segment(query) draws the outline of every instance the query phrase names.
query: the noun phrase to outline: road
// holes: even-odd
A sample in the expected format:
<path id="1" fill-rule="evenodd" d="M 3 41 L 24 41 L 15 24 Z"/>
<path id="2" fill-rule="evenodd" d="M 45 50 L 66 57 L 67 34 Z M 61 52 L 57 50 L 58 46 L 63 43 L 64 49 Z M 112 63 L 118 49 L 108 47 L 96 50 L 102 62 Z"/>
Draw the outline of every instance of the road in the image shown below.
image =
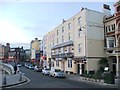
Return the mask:
<path id="1" fill-rule="evenodd" d="M 36 72 L 32 70 L 30 70 L 24 67 L 22 67 L 20 68 L 21 72 L 25 73 L 26 74 L 24 75 L 30 79 L 30 82 L 19 86 L 14 87 L 17 88 L 101 88 L 103 87 L 93 85 L 93 84 L 82 82 L 75 81 L 69 80 L 66 78 L 56 78 L 42 75 L 42 73 L 40 72 Z"/>

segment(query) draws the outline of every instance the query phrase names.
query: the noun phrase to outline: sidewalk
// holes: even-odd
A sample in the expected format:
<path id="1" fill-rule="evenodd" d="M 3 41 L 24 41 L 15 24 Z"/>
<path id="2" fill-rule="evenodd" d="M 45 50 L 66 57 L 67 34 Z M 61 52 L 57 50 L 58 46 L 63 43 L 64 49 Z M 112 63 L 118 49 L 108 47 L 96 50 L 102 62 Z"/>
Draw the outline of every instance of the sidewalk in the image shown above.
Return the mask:
<path id="1" fill-rule="evenodd" d="M 3 76 L 2 88 L 6 88 L 12 86 L 24 83 L 28 81 L 26 77 L 23 75 L 21 76 L 20 74 L 17 74 L 13 75 L 7 75 Z"/>
<path id="2" fill-rule="evenodd" d="M 83 77 L 78 74 L 74 75 L 75 74 L 65 74 L 67 79 L 75 81 L 79 81 L 87 83 L 93 84 L 97 86 L 100 85 L 105 87 L 114 88 L 118 88 L 118 84 L 117 83 L 113 84 L 107 84 L 103 82 L 105 81 L 100 82 L 96 82 L 92 80 L 86 80 L 82 79 Z"/>

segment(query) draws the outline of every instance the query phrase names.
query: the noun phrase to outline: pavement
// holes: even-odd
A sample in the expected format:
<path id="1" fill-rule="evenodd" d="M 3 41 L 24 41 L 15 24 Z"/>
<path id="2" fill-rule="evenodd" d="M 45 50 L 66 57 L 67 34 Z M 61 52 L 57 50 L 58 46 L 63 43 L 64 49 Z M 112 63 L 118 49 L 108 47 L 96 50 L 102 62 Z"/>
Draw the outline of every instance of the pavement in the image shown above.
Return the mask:
<path id="1" fill-rule="evenodd" d="M 7 75 L 6 78 L 7 81 L 6 81 L 7 83 L 2 84 L 2 88 L 9 88 L 10 87 L 25 83 L 29 81 L 27 77 L 25 77 L 23 74 L 21 80 L 20 80 L 20 77 L 18 77 L 16 78 L 16 76 L 13 75 L 10 76 L 10 75 Z M 14 80 L 18 79 L 17 81 Z M 16 79 L 15 78 L 16 78 Z"/>
<path id="2" fill-rule="evenodd" d="M 85 78 L 81 76 L 78 74 L 73 75 L 75 74 L 65 74 L 67 79 L 71 80 L 76 81 L 84 82 L 92 84 L 99 86 L 100 85 L 104 87 L 113 88 L 118 88 L 117 80 L 116 82 L 115 80 L 115 84 L 110 84 L 104 83 L 104 81 L 103 80 L 99 81 L 93 81 L 92 79 L 90 80 L 91 79 L 86 80 L 82 78 Z M 119 86 L 120 88 L 120 85 Z"/>

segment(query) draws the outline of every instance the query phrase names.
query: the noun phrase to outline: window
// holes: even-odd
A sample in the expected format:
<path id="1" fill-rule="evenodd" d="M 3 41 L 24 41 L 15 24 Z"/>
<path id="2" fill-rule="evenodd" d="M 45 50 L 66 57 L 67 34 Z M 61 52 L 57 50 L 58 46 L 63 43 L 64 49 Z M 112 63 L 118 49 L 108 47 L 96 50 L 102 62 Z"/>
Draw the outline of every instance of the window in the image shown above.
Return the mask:
<path id="1" fill-rule="evenodd" d="M 68 45 L 67 49 L 67 53 L 71 52 L 70 51 L 70 47 Z"/>
<path id="2" fill-rule="evenodd" d="M 118 29 L 120 32 L 120 22 L 118 25 Z"/>
<path id="3" fill-rule="evenodd" d="M 57 45 L 59 43 L 59 39 L 57 37 Z"/>
<path id="4" fill-rule="evenodd" d="M 78 44 L 78 51 L 80 54 L 81 50 L 82 44 Z"/>
<path id="5" fill-rule="evenodd" d="M 56 60 L 56 66 L 60 67 L 59 66 L 59 60 Z"/>
<path id="6" fill-rule="evenodd" d="M 82 24 L 81 23 L 81 17 L 79 17 L 78 20 L 78 25 Z"/>
<path id="7" fill-rule="evenodd" d="M 112 31 L 111 30 L 109 25 L 108 28 L 108 32 Z"/>
<path id="8" fill-rule="evenodd" d="M 107 25 L 106 28 L 106 34 L 108 32 L 107 29 Z"/>
<path id="9" fill-rule="evenodd" d="M 57 48 L 56 50 L 56 54 L 59 54 L 59 50 Z"/>
<path id="10" fill-rule="evenodd" d="M 59 35 L 59 30 L 57 30 L 57 35 Z"/>
<path id="11" fill-rule="evenodd" d="M 64 36 L 62 36 L 62 42 L 64 42 Z"/>
<path id="12" fill-rule="evenodd" d="M 120 10 L 120 6 L 117 7 L 117 12 L 119 12 Z"/>
<path id="13" fill-rule="evenodd" d="M 71 68 L 72 68 L 72 59 L 68 59 L 68 67 Z"/>
<path id="14" fill-rule="evenodd" d="M 109 47 L 114 47 L 114 40 L 109 40 Z"/>
<path id="15" fill-rule="evenodd" d="M 61 53 L 64 53 L 64 49 L 62 47 L 61 49 Z"/>
<path id="16" fill-rule="evenodd" d="M 68 36 L 68 40 L 71 40 L 71 37 L 69 32 Z"/>
<path id="17" fill-rule="evenodd" d="M 115 37 L 108 37 L 107 40 L 107 48 L 113 48 L 115 45 Z"/>
<path id="18" fill-rule="evenodd" d="M 71 29 L 71 23 L 69 23 L 68 26 L 68 30 Z"/>
<path id="19" fill-rule="evenodd" d="M 79 28 L 78 33 L 78 37 L 80 37 L 81 28 L 80 30 Z"/>
<path id="20" fill-rule="evenodd" d="M 112 26 L 111 24 L 112 30 L 113 32 L 115 29 L 115 24 L 113 24 Z"/>
<path id="21" fill-rule="evenodd" d="M 64 32 L 64 27 L 62 27 L 62 32 Z"/>

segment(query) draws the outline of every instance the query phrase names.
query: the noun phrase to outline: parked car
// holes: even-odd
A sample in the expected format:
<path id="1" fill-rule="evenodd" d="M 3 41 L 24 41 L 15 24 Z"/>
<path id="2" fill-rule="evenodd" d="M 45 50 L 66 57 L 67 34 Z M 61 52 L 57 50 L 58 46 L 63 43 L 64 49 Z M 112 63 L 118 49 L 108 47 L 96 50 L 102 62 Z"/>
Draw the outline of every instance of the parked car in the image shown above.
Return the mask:
<path id="1" fill-rule="evenodd" d="M 34 65 L 30 64 L 28 67 L 28 68 L 33 70 L 34 69 Z"/>
<path id="2" fill-rule="evenodd" d="M 37 66 L 37 64 L 34 68 L 34 70 L 38 72 L 42 72 L 42 68 Z"/>
<path id="3" fill-rule="evenodd" d="M 49 76 L 57 77 L 61 77 L 65 78 L 65 76 L 64 72 L 59 69 L 53 69 L 55 70 L 50 70 Z"/>
<path id="4" fill-rule="evenodd" d="M 16 65 L 19 67 L 23 66 L 19 63 Z"/>
<path id="5" fill-rule="evenodd" d="M 25 62 L 25 67 L 28 68 L 30 66 L 26 63 Z"/>
<path id="6" fill-rule="evenodd" d="M 46 68 L 42 69 L 42 74 L 47 75 L 49 75 L 50 71 L 50 69 L 49 68 Z"/>

